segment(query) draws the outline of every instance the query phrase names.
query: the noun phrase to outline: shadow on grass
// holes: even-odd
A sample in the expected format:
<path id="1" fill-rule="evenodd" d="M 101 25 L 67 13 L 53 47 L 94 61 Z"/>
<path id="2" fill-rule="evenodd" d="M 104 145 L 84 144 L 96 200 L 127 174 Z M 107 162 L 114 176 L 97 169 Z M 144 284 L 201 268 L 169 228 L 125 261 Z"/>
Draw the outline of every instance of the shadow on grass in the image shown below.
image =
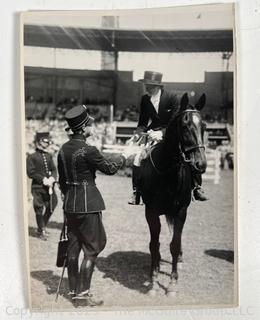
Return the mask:
<path id="1" fill-rule="evenodd" d="M 214 249 L 211 249 L 204 251 L 204 253 L 210 256 L 221 259 L 225 260 L 231 263 L 234 263 L 234 252 L 230 250 L 222 250 Z"/>
<path id="2" fill-rule="evenodd" d="M 47 232 L 49 228 L 50 229 L 56 229 L 60 231 L 62 230 L 63 224 L 64 223 L 59 223 L 54 221 L 50 221 L 47 226 Z M 39 238 L 39 235 L 37 233 L 37 227 L 35 227 L 29 226 L 28 231 L 29 229 L 29 235 L 30 237 Z"/>
<path id="3" fill-rule="evenodd" d="M 61 231 L 63 226 L 63 222 L 49 221 L 47 225 L 47 228 L 53 229 L 57 229 Z"/>
<path id="4" fill-rule="evenodd" d="M 147 284 L 150 280 L 149 274 L 150 270 L 150 255 L 146 253 L 134 251 L 122 251 L 120 252 L 116 252 L 106 257 L 101 257 L 97 259 L 96 266 L 104 275 L 103 278 L 109 278 L 132 290 L 135 290 L 144 294 L 148 293 L 148 288 Z"/>
<path id="5" fill-rule="evenodd" d="M 41 270 L 37 271 L 32 271 L 30 276 L 37 280 L 42 282 L 45 285 L 47 294 L 49 295 L 53 295 L 53 301 L 55 298 L 57 289 L 60 278 L 59 276 L 53 274 L 53 271 L 49 270 Z M 60 288 L 59 295 L 64 297 L 65 298 L 70 301 L 70 299 L 67 295 L 68 291 L 68 280 L 67 278 L 63 278 Z"/>

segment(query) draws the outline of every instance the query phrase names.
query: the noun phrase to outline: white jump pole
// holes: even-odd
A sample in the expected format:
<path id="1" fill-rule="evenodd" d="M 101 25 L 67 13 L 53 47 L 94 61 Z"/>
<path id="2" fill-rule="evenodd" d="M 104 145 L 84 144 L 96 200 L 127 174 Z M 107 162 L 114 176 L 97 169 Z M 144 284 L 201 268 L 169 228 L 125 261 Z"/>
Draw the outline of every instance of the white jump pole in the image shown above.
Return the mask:
<path id="1" fill-rule="evenodd" d="M 113 119 L 114 107 L 112 103 L 110 106 L 110 122 L 112 125 Z"/>

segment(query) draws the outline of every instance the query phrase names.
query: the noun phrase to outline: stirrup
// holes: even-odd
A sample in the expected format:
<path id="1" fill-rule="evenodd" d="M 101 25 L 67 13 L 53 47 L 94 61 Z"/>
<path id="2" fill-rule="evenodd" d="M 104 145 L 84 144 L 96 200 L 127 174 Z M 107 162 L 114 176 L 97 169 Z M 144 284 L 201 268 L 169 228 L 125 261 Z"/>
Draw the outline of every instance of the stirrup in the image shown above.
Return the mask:
<path id="1" fill-rule="evenodd" d="M 129 201 L 128 200 L 128 204 L 133 205 L 140 205 L 144 204 L 142 202 L 141 195 L 139 191 L 134 191 Z"/>

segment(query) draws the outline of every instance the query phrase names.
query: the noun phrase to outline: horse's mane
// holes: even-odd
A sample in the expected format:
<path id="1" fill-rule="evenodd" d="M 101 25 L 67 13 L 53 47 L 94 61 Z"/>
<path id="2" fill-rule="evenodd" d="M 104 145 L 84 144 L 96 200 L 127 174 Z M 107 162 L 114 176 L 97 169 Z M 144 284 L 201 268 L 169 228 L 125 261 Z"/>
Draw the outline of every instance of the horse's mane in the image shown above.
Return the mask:
<path id="1" fill-rule="evenodd" d="M 178 109 L 172 117 L 168 124 L 167 129 L 166 127 L 165 137 L 166 143 L 168 143 L 168 139 L 172 140 L 172 138 L 176 138 L 177 132 L 177 122 L 180 115 L 187 110 L 195 110 L 197 109 L 193 106 L 189 104 L 184 108 L 186 109 L 181 110 L 180 107 Z M 170 142 L 172 142 L 171 140 Z"/>

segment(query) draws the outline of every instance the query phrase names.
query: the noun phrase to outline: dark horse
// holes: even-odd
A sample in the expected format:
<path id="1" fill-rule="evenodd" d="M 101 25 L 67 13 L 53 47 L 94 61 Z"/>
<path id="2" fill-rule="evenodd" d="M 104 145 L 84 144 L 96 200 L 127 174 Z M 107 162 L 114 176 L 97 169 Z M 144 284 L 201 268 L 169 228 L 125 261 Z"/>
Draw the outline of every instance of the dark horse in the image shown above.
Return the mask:
<path id="1" fill-rule="evenodd" d="M 184 94 L 181 100 L 179 110 L 167 127 L 164 139 L 151 150 L 150 156 L 141 161 L 141 166 L 140 185 L 142 197 L 145 204 L 145 213 L 150 232 L 150 242 L 149 247 L 151 255 L 151 289 L 150 293 L 155 293 L 158 288 L 158 276 L 161 258 L 159 248 L 159 237 L 161 229 L 160 219 L 160 215 L 165 214 L 168 223 L 173 229 L 173 236 L 170 245 L 170 250 L 172 258 L 172 267 L 170 281 L 167 290 L 167 295 L 174 291 L 178 276 L 177 266 L 181 251 L 181 239 L 183 227 L 186 219 L 187 211 L 191 201 L 191 197 L 193 186 L 193 175 L 205 173 L 206 165 L 205 149 L 203 143 L 203 129 L 201 117 L 199 111 L 204 107 L 206 98 L 204 93 L 200 98 L 194 107 L 189 104 L 188 94 Z"/>

